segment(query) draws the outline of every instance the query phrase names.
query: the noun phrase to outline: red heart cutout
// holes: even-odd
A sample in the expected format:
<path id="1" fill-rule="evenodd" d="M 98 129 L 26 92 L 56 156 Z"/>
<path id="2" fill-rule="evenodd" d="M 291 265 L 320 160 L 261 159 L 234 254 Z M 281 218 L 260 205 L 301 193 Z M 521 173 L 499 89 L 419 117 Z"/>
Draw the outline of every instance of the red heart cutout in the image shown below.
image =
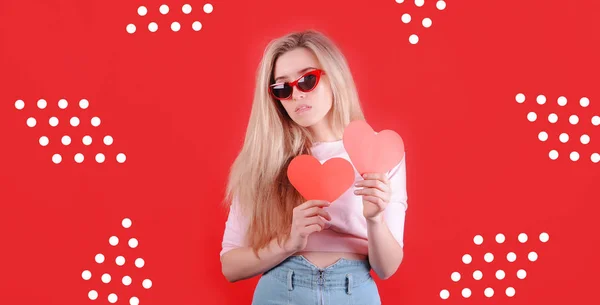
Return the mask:
<path id="1" fill-rule="evenodd" d="M 298 155 L 291 161 L 287 171 L 287 176 L 291 183 L 306 200 L 324 200 L 332 202 L 338 198 L 353 185 L 355 178 L 355 174 L 353 166 L 348 160 L 341 158 L 331 158 L 322 164 L 314 157 L 310 155 Z"/>
<path id="2" fill-rule="evenodd" d="M 367 122 L 360 120 L 353 121 L 345 128 L 343 136 L 343 144 L 353 164 L 361 175 L 365 173 L 386 173 L 399 163 L 404 156 L 404 143 L 401 137 L 395 132 L 391 130 L 386 130 L 376 133 Z"/>

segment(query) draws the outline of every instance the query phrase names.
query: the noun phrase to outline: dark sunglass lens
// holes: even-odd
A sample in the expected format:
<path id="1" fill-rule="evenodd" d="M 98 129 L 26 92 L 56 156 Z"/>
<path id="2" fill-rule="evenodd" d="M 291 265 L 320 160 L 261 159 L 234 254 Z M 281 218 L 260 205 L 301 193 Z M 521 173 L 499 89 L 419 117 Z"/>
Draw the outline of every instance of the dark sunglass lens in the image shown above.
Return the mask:
<path id="1" fill-rule="evenodd" d="M 313 74 L 308 74 L 310 75 L 306 75 L 303 79 L 298 82 L 298 87 L 304 91 L 312 90 L 315 86 L 317 82 L 317 76 Z"/>
<path id="2" fill-rule="evenodd" d="M 289 97 L 291 94 L 291 87 L 287 84 L 282 84 L 274 86 L 272 88 L 273 95 L 280 99 L 284 99 Z"/>

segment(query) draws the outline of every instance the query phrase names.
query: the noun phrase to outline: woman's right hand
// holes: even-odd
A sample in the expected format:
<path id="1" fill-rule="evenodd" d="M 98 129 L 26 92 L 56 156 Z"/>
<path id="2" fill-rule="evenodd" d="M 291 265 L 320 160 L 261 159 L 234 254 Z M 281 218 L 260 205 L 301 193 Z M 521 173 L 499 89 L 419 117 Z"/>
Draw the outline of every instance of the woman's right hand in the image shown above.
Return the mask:
<path id="1" fill-rule="evenodd" d="M 285 243 L 285 250 L 294 253 L 302 250 L 306 247 L 308 236 L 313 233 L 325 229 L 325 219 L 331 221 L 331 217 L 328 212 L 325 211 L 321 208 L 330 206 L 329 202 L 321 200 L 309 200 L 294 208 L 293 213 L 293 217 L 290 236 Z"/>

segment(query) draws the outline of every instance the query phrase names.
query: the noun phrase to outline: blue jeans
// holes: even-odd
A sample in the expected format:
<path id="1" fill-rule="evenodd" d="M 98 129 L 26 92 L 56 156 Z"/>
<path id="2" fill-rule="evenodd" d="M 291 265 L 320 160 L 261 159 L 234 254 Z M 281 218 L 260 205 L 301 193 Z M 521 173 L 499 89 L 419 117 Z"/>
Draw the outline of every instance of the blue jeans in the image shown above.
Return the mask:
<path id="1" fill-rule="evenodd" d="M 368 260 L 349 260 L 341 258 L 335 263 L 325 268 L 319 268 L 302 256 L 291 256 L 275 267 L 265 272 L 261 277 L 256 287 L 251 305 L 380 305 L 381 301 L 376 284 L 369 272 L 371 268 Z"/>

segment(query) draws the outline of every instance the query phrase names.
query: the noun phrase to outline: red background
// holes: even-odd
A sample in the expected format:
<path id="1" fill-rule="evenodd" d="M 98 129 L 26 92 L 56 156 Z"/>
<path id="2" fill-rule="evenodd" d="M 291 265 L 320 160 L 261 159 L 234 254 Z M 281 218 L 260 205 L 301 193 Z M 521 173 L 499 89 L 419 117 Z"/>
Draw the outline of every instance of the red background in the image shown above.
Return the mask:
<path id="1" fill-rule="evenodd" d="M 249 304 L 257 278 L 232 284 L 221 275 L 219 256 L 226 212 L 221 206 L 228 169 L 241 146 L 249 114 L 256 67 L 267 42 L 292 30 L 315 28 L 335 39 L 349 60 L 369 124 L 376 130 L 393 129 L 402 135 L 406 145 L 409 204 L 405 229 L 405 258 L 397 274 L 388 281 L 377 280 L 384 304 L 468 304 L 490 302 L 497 304 L 588 304 L 597 298 L 596 279 L 600 266 L 597 260 L 600 164 L 589 161 L 592 152 L 600 152 L 600 127 L 590 124 L 591 116 L 600 114 L 598 81 L 600 29 L 599 1 L 447 1 L 447 9 L 438 12 L 432 0 L 419 9 L 413 2 L 375 1 L 213 1 L 214 13 L 202 13 L 203 2 L 163 1 L 49 1 L 1 0 L 0 9 L 0 304 L 109 304 L 105 295 L 114 291 L 123 305 L 135 294 L 143 304 Z M 122 286 L 119 278 L 128 273 L 135 281 L 130 287 Z M 113 275 L 113 282 L 104 285 L 98 276 L 105 271 Z M 141 242 L 136 249 L 128 249 L 126 241 L 131 235 Z M 483 253 L 492 251 L 497 259 L 491 264 L 483 263 Z M 83 122 L 77 129 L 66 124 L 73 114 Z M 147 264 L 139 270 L 131 264 L 136 257 L 143 257 Z M 100 138 L 108 134 L 115 139 L 113 146 L 103 146 Z M 140 285 L 142 278 L 151 278 L 154 287 L 146 291 Z M 156 34 L 146 30 L 150 18 L 160 25 Z M 424 16 L 433 19 L 432 28 L 424 29 L 419 23 Z M 550 125 L 546 118 L 551 111 L 559 115 L 559 123 Z M 493 241 L 496 233 L 506 234 L 507 241 L 500 246 Z M 482 281 L 473 281 L 471 274 L 477 268 L 485 273 Z M 158 14 L 158 7 L 165 2 L 172 10 L 166 16 Z M 581 123 L 574 126 L 566 122 L 570 114 L 578 114 Z M 507 278 L 501 281 L 493 278 L 496 269 L 506 270 Z M 80 138 L 87 134 L 95 140 L 91 146 L 82 146 Z M 79 151 L 87 157 L 81 165 L 74 162 L 72 156 Z M 90 107 L 83 111 L 76 106 L 81 98 L 89 99 Z M 529 234 L 529 242 L 520 245 L 516 239 L 520 232 Z M 578 162 L 569 161 L 568 154 L 576 149 L 582 156 Z M 540 257 L 533 264 L 524 258 L 533 249 Z M 88 122 L 93 115 L 101 118 L 102 124 L 94 129 Z M 60 136 L 67 134 L 74 139 L 70 146 L 60 144 Z M 129 260 L 122 268 L 113 263 L 117 254 Z M 67 99 L 70 107 L 61 111 L 56 104 L 61 97 Z M 93 288 L 100 293 L 98 300 L 90 301 L 86 294 Z M 190 16 L 180 13 L 184 2 L 194 7 Z M 177 19 L 183 28 L 175 34 L 168 25 Z M 566 145 L 557 141 L 561 131 L 572 137 Z M 510 251 L 517 253 L 517 261 L 509 264 L 504 257 Z M 577 140 L 585 132 L 592 140 L 585 147 Z M 484 287 L 492 287 L 496 294 L 489 300 L 483 294 Z M 35 106 L 38 99 L 47 99 L 48 107 L 42 111 Z M 61 123 L 53 129 L 47 123 L 50 116 L 56 116 Z M 100 165 L 92 158 L 99 151 L 108 158 Z M 568 105 L 560 108 L 555 101 L 560 95 L 567 97 Z M 400 19 L 403 13 L 410 13 L 414 21 L 405 25 Z M 53 153 L 63 154 L 63 162 L 55 165 L 51 160 Z M 542 244 L 537 237 L 542 232 L 550 233 L 550 241 Z M 524 268 L 528 278 L 519 281 L 513 273 Z M 113 234 L 122 240 L 116 248 L 107 243 Z M 466 252 L 475 258 L 469 266 L 460 261 Z M 449 279 L 454 270 L 464 276 L 457 284 Z M 465 286 L 474 292 L 468 300 L 459 295 Z M 150 9 L 146 17 L 136 15 L 140 4 Z M 194 19 L 204 24 L 200 32 L 190 30 Z M 578 101 L 587 95 L 592 105 L 582 109 Z M 536 138 L 542 129 L 551 136 L 545 143 Z M 114 160 L 119 151 L 128 155 L 123 165 Z M 106 254 L 105 264 L 94 263 L 96 253 Z M 511 285 L 517 294 L 510 300 L 503 291 Z M 525 119 L 530 110 L 539 114 L 536 123 Z M 549 98 L 545 105 L 535 104 L 538 93 Z M 124 30 L 129 22 L 138 26 L 135 35 Z M 39 120 L 35 128 L 26 127 L 28 116 Z M 120 225 L 126 216 L 134 222 L 129 230 Z M 407 38 L 416 32 L 421 40 L 413 46 Z M 43 134 L 51 139 L 45 148 L 37 142 Z M 83 281 L 81 271 L 92 270 L 92 280 Z M 525 93 L 526 103 L 515 103 L 516 93 Z M 449 300 L 439 299 L 442 288 L 451 291 Z M 477 247 L 472 240 L 479 233 L 486 239 Z M 18 99 L 25 101 L 25 108 L 19 111 L 13 106 Z M 561 156 L 553 161 L 547 155 L 554 148 Z"/>

